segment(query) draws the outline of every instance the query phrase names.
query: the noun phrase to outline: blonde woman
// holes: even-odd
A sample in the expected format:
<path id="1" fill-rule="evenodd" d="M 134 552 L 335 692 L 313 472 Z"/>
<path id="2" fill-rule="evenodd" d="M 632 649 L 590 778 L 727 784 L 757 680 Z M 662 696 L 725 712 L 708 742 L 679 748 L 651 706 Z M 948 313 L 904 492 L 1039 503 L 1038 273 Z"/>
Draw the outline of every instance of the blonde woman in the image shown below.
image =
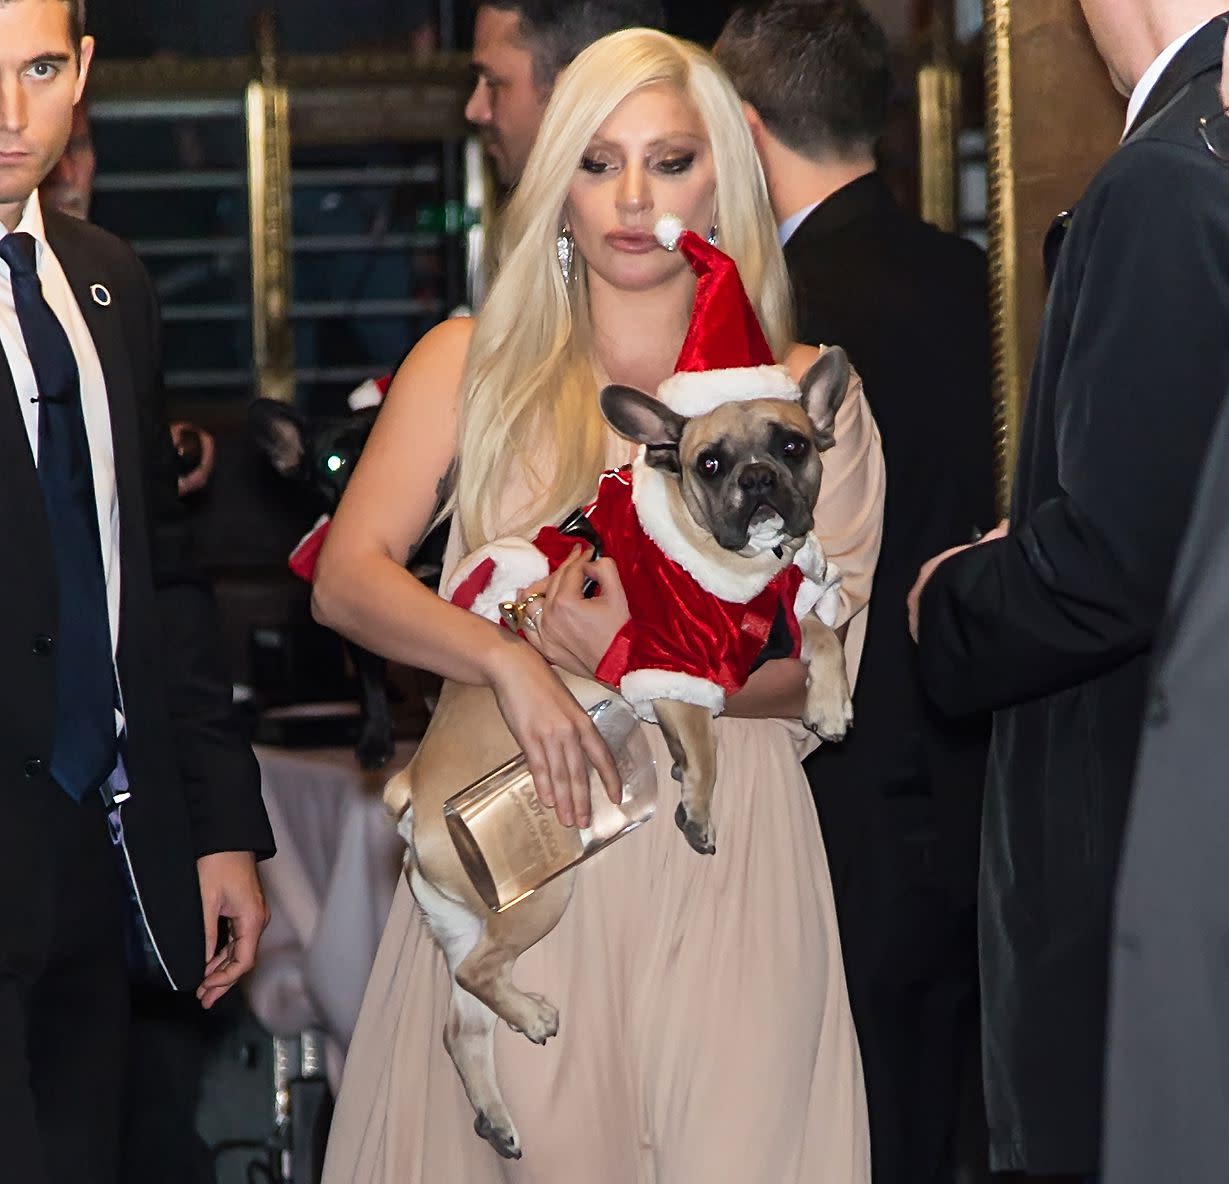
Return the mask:
<path id="1" fill-rule="evenodd" d="M 472 1129 L 473 1115 L 441 1039 L 450 992 L 446 967 L 404 884 L 399 887 L 351 1047 L 326 1163 L 325 1184 L 715 1184 L 865 1184 L 870 1179 L 865 1100 L 822 841 L 799 757 L 809 740 L 799 723 L 804 677 L 797 662 L 764 665 L 718 720 L 717 857 L 699 858 L 670 824 L 648 826 L 584 868 L 560 926 L 518 960 L 516 979 L 559 1005 L 562 1031 L 543 1049 L 500 1027 L 495 1040 L 499 1077 L 526 1151 L 520 1162 L 503 1161 Z M 540 792 L 567 823 L 582 814 L 587 761 L 608 772 L 609 755 L 557 674 L 530 645 L 437 599 L 405 572 L 401 561 L 427 528 L 441 482 L 455 463 L 454 528 L 448 563 L 493 537 L 556 521 L 592 496 L 600 469 L 630 460 L 632 450 L 603 425 L 595 396 L 605 380 L 653 391 L 673 370 L 690 316 L 696 280 L 685 259 L 651 245 L 652 224 L 668 211 L 734 256 L 775 352 L 799 378 L 818 353 L 789 342 L 787 281 L 760 168 L 735 94 L 706 53 L 663 34 L 633 29 L 596 42 L 561 78 L 506 221 L 501 270 L 479 321 L 444 323 L 425 338 L 402 366 L 340 509 L 320 564 L 315 595 L 319 618 L 374 651 L 494 690 L 507 723 L 529 757 Z M 879 542 L 884 482 L 878 435 L 859 389 L 841 407 L 816 515 L 816 532 L 842 569 L 851 671 Z M 538 629 L 562 667 L 591 672 L 626 615 L 613 573 L 599 565 L 602 597 L 555 596 Z M 653 731 L 666 802 L 677 796 L 664 746 Z"/>

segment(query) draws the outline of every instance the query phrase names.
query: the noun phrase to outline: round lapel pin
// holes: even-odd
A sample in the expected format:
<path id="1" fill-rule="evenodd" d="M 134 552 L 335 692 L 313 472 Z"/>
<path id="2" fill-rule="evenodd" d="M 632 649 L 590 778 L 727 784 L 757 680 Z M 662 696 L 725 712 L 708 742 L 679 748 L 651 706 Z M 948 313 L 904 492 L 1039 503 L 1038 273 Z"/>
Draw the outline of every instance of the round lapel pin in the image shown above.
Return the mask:
<path id="1" fill-rule="evenodd" d="M 110 292 L 106 286 L 96 283 L 91 286 L 91 293 L 95 303 L 104 308 L 109 307 L 112 303 L 112 297 Z"/>

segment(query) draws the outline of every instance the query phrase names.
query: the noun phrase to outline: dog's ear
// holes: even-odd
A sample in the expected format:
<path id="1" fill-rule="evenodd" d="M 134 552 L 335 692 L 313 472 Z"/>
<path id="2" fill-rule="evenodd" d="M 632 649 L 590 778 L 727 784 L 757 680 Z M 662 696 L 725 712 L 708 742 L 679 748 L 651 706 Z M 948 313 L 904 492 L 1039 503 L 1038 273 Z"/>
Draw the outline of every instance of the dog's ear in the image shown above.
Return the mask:
<path id="1" fill-rule="evenodd" d="M 252 439 L 282 476 L 293 477 L 303 472 L 307 449 L 305 420 L 294 408 L 282 402 L 267 398 L 257 398 L 249 405 L 249 423 Z"/>
<path id="2" fill-rule="evenodd" d="M 600 393 L 599 400 L 602 414 L 613 429 L 624 438 L 646 445 L 645 458 L 649 466 L 677 474 L 680 470 L 678 448 L 687 420 L 674 412 L 659 400 L 635 388 L 614 384 L 605 387 Z"/>
<path id="3" fill-rule="evenodd" d="M 850 374 L 850 365 L 844 350 L 838 346 L 824 348 L 821 355 L 806 372 L 801 381 L 802 405 L 815 426 L 821 451 L 831 447 L 836 442 L 833 430 L 836 416 L 846 396 Z"/>

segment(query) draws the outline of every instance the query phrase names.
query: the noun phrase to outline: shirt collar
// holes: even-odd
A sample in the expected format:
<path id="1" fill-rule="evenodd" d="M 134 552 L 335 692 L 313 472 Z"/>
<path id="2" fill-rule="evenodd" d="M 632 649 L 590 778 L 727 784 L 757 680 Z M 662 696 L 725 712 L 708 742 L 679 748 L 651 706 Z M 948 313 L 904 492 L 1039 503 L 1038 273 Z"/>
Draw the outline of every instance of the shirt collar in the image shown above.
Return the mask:
<path id="1" fill-rule="evenodd" d="M 806 219 L 821 203 L 817 201 L 797 211 L 784 220 L 779 227 L 779 241 L 782 248 Z"/>
<path id="2" fill-rule="evenodd" d="M 42 260 L 43 253 L 47 248 L 47 241 L 39 197 L 37 189 L 28 199 L 21 218 L 14 233 L 28 233 L 37 241 L 36 253 L 39 264 Z M 9 231 L 0 223 L 0 238 L 8 237 Z"/>
<path id="3" fill-rule="evenodd" d="M 1190 39 L 1203 29 L 1206 22 L 1200 24 L 1182 34 L 1168 45 L 1152 63 L 1141 77 L 1131 95 L 1128 106 L 1125 126 L 1123 136 L 1131 128 L 1156 84 L 1165 70 Z"/>

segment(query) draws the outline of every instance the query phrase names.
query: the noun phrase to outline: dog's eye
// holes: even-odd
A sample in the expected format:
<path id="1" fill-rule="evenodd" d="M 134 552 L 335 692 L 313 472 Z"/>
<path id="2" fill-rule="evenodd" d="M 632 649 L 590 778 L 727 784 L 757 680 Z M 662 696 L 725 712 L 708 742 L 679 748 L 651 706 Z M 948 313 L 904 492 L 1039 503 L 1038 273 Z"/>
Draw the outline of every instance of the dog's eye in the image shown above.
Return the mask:
<path id="1" fill-rule="evenodd" d="M 697 465 L 697 469 L 700 475 L 710 479 L 715 478 L 719 475 L 721 468 L 721 464 L 719 458 L 715 455 L 711 453 L 705 453 L 699 459 Z"/>
<path id="2" fill-rule="evenodd" d="M 801 436 L 792 436 L 785 441 L 782 450 L 785 457 L 790 460 L 795 461 L 802 459 L 807 453 L 809 449 L 809 442 Z"/>

